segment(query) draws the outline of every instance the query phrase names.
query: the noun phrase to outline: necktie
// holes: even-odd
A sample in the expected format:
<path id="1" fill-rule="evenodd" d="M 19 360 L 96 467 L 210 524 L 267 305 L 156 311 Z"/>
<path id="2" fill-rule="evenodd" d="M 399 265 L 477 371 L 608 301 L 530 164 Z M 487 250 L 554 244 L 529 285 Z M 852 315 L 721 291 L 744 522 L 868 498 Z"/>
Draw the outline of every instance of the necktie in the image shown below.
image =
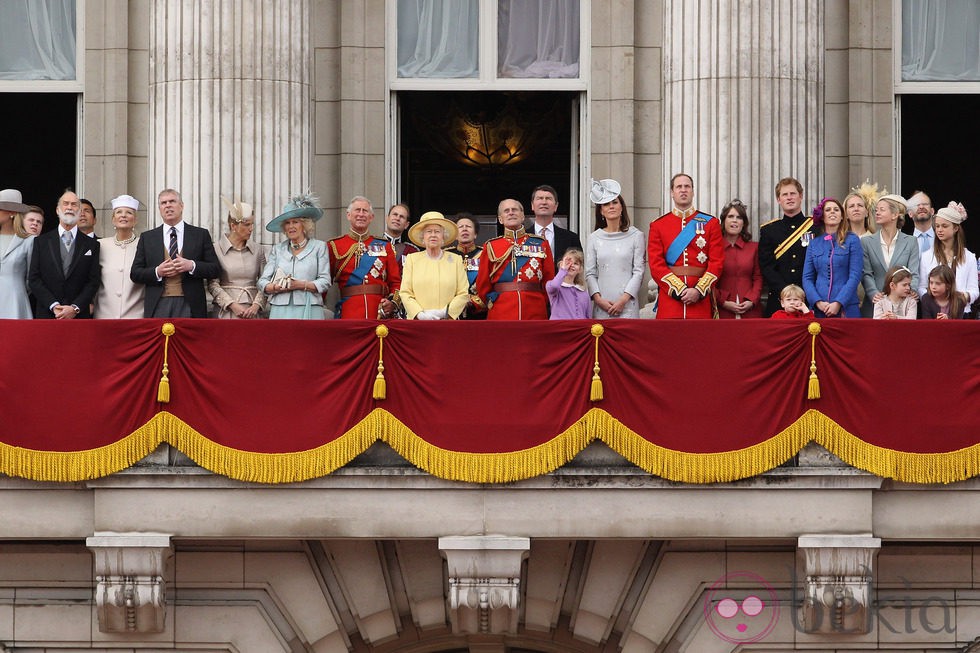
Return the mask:
<path id="1" fill-rule="evenodd" d="M 930 241 L 929 235 L 925 233 L 919 236 L 920 242 L 920 254 L 925 252 L 929 249 Z"/>
<path id="2" fill-rule="evenodd" d="M 73 240 L 72 235 L 70 231 L 65 231 L 62 237 L 63 244 L 65 249 L 62 262 L 63 272 L 67 278 L 67 275 L 71 260 L 71 248 Z"/>
<path id="3" fill-rule="evenodd" d="M 170 230 L 170 235 L 168 252 L 171 259 L 175 259 L 178 255 L 177 234 L 176 229 L 173 225 Z"/>

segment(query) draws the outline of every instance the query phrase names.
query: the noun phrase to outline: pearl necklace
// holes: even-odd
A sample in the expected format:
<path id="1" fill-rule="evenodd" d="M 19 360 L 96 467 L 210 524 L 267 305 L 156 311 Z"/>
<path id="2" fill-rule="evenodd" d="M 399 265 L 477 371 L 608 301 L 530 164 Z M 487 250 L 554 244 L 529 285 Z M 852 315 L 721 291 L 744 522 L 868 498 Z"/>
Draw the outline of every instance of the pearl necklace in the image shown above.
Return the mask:
<path id="1" fill-rule="evenodd" d="M 308 239 L 304 239 L 301 243 L 290 243 L 291 250 L 298 251 L 304 248 L 308 243 Z"/>
<path id="2" fill-rule="evenodd" d="M 134 242 L 138 236 L 135 234 L 128 239 L 120 241 L 114 236 L 113 241 L 116 246 L 123 247 Z"/>

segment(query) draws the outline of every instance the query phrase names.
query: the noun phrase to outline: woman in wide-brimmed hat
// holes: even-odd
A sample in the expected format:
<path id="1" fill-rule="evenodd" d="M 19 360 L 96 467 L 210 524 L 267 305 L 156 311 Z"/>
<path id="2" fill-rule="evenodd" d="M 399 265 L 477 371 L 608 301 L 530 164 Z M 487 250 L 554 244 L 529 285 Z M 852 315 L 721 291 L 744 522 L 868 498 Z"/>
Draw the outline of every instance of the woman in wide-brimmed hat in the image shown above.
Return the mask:
<path id="1" fill-rule="evenodd" d="M 407 255 L 405 261 L 400 290 L 400 296 L 408 319 L 458 319 L 469 300 L 469 285 L 462 257 L 444 250 L 442 246 L 455 240 L 457 232 L 456 225 L 436 211 L 424 213 L 418 222 L 409 229 L 409 239 L 424 250 Z"/>
<path id="2" fill-rule="evenodd" d="M 96 295 L 94 318 L 136 319 L 144 317 L 144 304 L 145 284 L 133 283 L 130 274 L 139 241 L 139 235 L 135 230 L 141 203 L 135 198 L 129 195 L 121 195 L 111 200 L 111 221 L 115 235 L 100 239 L 99 255 L 102 274 L 102 284 Z"/>
<path id="3" fill-rule="evenodd" d="M 265 292 L 270 306 L 269 317 L 273 319 L 324 319 L 322 294 L 331 286 L 329 260 L 324 242 L 312 238 L 314 231 L 314 223 L 322 217 L 322 211 L 317 204 L 315 198 L 308 194 L 294 197 L 285 206 L 282 213 L 265 226 L 270 233 L 280 231 L 287 237 L 271 250 L 269 259 L 258 282 L 258 287 Z"/>
<path id="4" fill-rule="evenodd" d="M 30 208 L 23 203 L 20 191 L 12 189 L 0 190 L 0 318 L 17 319 L 30 319 L 32 315 L 27 289 L 27 279 L 34 236 L 22 236 L 15 231 L 15 216 L 25 214 Z"/>

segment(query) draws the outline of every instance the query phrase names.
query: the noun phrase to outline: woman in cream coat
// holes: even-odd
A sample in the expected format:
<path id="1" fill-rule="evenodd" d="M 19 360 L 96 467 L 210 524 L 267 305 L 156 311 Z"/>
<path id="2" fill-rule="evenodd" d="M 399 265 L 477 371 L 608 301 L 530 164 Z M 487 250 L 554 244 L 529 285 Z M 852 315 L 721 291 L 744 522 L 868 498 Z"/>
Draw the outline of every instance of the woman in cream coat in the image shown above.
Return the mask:
<path id="1" fill-rule="evenodd" d="M 442 249 L 444 245 L 455 240 L 457 231 L 456 225 L 435 211 L 423 214 L 420 219 L 409 231 L 409 238 L 424 250 L 408 255 L 405 260 L 400 290 L 400 297 L 408 319 L 432 320 L 439 319 L 458 319 L 469 300 L 469 285 L 462 257 Z"/>
<path id="2" fill-rule="evenodd" d="M 102 273 L 102 283 L 95 297 L 95 309 L 93 317 L 97 319 L 142 318 L 144 313 L 144 285 L 135 283 L 130 279 L 130 272 L 139 242 L 139 235 L 135 233 L 135 229 L 140 202 L 129 195 L 122 195 L 111 200 L 112 214 L 111 219 L 114 231 L 114 236 L 100 239 L 100 262 Z"/>

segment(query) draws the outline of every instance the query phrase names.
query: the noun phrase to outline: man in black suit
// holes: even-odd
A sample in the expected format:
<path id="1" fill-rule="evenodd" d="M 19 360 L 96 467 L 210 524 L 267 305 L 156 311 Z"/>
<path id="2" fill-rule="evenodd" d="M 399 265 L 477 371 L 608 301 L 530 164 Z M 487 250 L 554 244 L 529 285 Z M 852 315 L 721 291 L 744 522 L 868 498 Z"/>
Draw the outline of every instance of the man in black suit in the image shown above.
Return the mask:
<path id="1" fill-rule="evenodd" d="M 56 319 L 92 318 L 90 306 L 101 283 L 101 272 L 98 241 L 84 236 L 77 227 L 80 205 L 78 195 L 67 189 L 59 199 L 56 211 L 59 219 L 59 227 L 35 238 L 29 272 L 29 285 L 35 300 L 38 319 Z"/>
<path id="2" fill-rule="evenodd" d="M 186 223 L 182 219 L 184 205 L 178 191 L 166 188 L 158 196 L 159 211 L 164 224 L 159 227 L 143 233 L 139 241 L 130 276 L 133 282 L 145 284 L 144 317 L 207 317 L 207 304 L 205 292 L 205 280 L 220 277 L 220 268 L 209 231 Z"/>
<path id="3" fill-rule="evenodd" d="M 553 222 L 558 206 L 557 193 L 553 187 L 548 185 L 540 185 L 532 191 L 531 206 L 534 216 L 533 233 L 547 240 L 553 252 L 555 265 L 559 265 L 567 249 L 573 247 L 581 250 L 582 246 L 578 235 L 570 230 L 562 228 Z"/>

